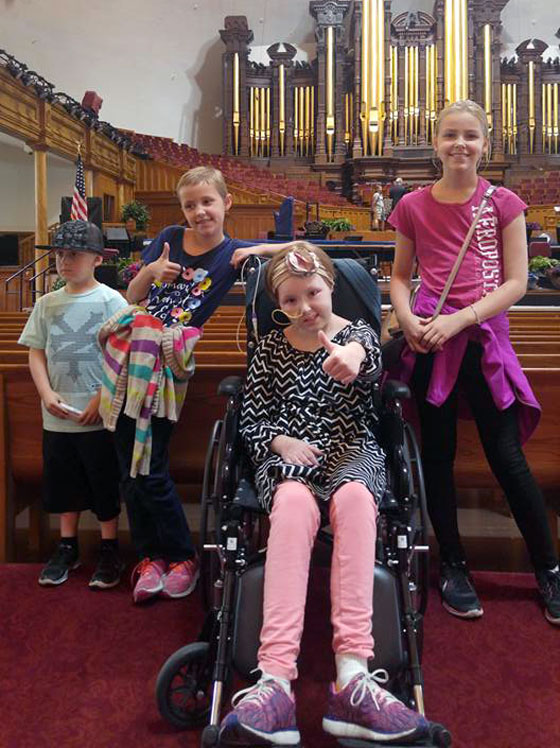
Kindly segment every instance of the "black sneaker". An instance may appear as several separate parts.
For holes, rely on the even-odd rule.
[[[90,580],[89,585],[90,588],[108,589],[118,585],[125,566],[119,557],[118,550],[102,546],[96,568]]]
[[[440,589],[443,607],[450,613],[461,618],[477,618],[483,615],[483,610],[481,605],[465,562],[442,562],[440,570]]]
[[[64,583],[68,578],[69,572],[79,567],[80,565],[77,548],[64,542],[60,542],[56,550],[40,573],[38,580],[39,584],[45,586],[55,586]]]
[[[545,570],[536,572],[536,577],[540,593],[545,605],[545,617],[551,624],[560,625],[560,571],[557,567],[555,570]]]

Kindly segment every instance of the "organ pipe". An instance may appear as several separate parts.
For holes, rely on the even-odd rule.
[[[535,78],[534,63],[531,59],[528,64],[528,92],[529,96],[528,105],[529,129],[529,152],[534,153],[534,139],[536,127],[535,96]]]
[[[360,116],[361,120],[362,142],[364,155],[381,155],[383,146],[383,124],[385,116],[384,86],[385,72],[385,29],[384,0],[363,0],[362,13],[362,67]]]
[[[333,157],[333,152],[335,129],[335,123],[334,86],[335,82],[334,77],[334,29],[331,25],[326,28],[327,35],[326,36],[326,130],[327,152],[330,161]]]
[[[467,0],[445,0],[444,21],[444,86],[445,106],[460,99],[468,99],[468,33],[467,10]]]
[[[483,28],[484,46],[484,104],[489,130],[491,131],[493,126],[492,111],[492,51],[491,47],[492,35],[492,30],[490,24],[485,24]]]
[[[278,82],[279,88],[279,111],[278,116],[279,122],[278,126],[279,132],[279,150],[280,156],[285,155],[285,144],[286,122],[286,111],[285,88],[285,67],[282,62],[279,66],[279,73]]]
[[[233,132],[233,147],[235,155],[239,153],[240,139],[240,89],[239,66],[239,53],[233,53],[233,110],[232,114]]]

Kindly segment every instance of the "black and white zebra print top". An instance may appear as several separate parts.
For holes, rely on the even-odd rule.
[[[374,428],[376,419],[372,396],[372,385],[381,374],[381,356],[377,333],[361,319],[347,325],[333,337],[333,342],[343,345],[355,340],[365,348],[366,354],[359,376],[352,385],[344,385],[334,380],[321,367],[329,354],[322,348],[314,352],[300,351],[292,346],[281,331],[273,330],[261,340],[250,363],[246,385],[240,427],[244,444],[256,469],[256,481],[260,502],[269,509],[276,484],[283,479],[293,479],[306,483],[319,499],[328,500],[337,488],[347,482],[356,480],[366,485],[377,500],[385,488],[385,457],[375,438]],[[270,451],[270,443],[278,435],[286,435],[306,440],[323,451],[318,468],[283,464],[280,456]]]

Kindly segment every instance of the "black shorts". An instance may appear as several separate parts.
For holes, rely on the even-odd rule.
[[[50,513],[77,512],[89,509],[103,522],[113,519],[119,515],[120,509],[119,478],[118,464],[111,434],[104,430],[79,433],[56,432],[43,430],[43,455],[44,509]]]

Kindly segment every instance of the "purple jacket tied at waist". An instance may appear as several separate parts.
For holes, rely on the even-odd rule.
[[[522,445],[529,438],[538,425],[541,409],[514,351],[509,338],[509,324],[506,312],[503,312],[479,324],[468,327],[446,342],[442,350],[435,353],[433,369],[427,395],[428,403],[440,407],[448,398],[455,384],[468,342],[473,341],[482,344],[482,370],[497,408],[503,411],[517,401],[519,405],[518,412],[519,434]],[[421,317],[429,317],[433,314],[439,297],[421,287],[415,299],[414,312]],[[416,354],[405,344],[401,358],[399,370],[391,372],[391,376],[395,376],[408,384],[415,366]],[[441,314],[451,314],[459,310],[446,303]]]

